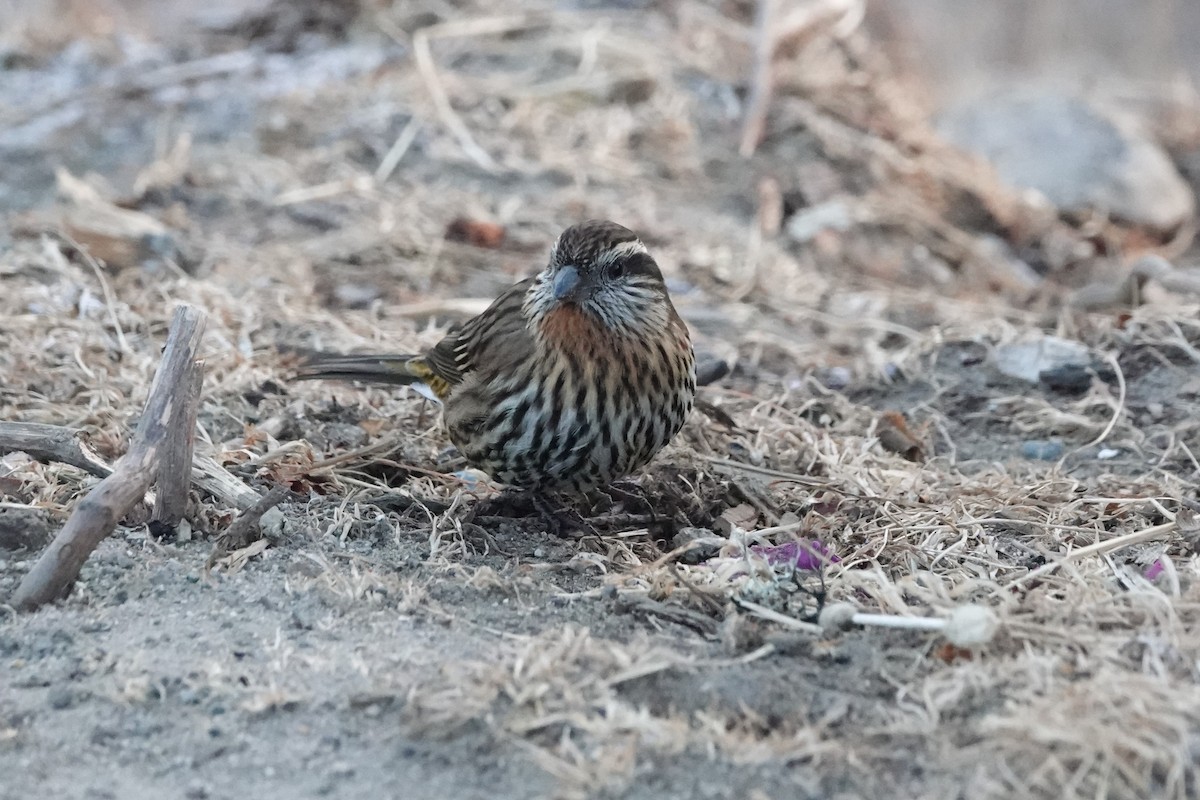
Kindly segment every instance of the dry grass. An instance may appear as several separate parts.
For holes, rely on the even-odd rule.
[[[1004,227],[1025,229],[1031,246],[1078,232],[1028,206],[928,139],[917,104],[883,73],[860,34],[814,41],[784,57],[767,139],[748,163],[736,156],[736,97],[720,92],[747,72],[754,28],[692,1],[666,14],[544,13],[445,22],[411,38],[417,57],[390,68],[374,83],[359,79],[274,101],[302,135],[272,155],[217,142],[195,144],[186,173],[196,195],[221,197],[228,211],[209,216],[177,208],[174,233],[203,254],[192,270],[96,269],[59,236],[21,235],[0,256],[0,418],[78,426],[104,458],[117,457],[148,387],[173,303],[187,300],[210,312],[199,448],[255,484],[288,483],[312,499],[289,508],[290,530],[314,568],[293,590],[328,592],[346,605],[385,601],[406,614],[469,622],[473,596],[639,601],[647,630],[676,630],[663,609],[712,621],[717,649],[694,636],[689,652],[646,640],[608,641],[574,625],[507,636],[496,659],[454,664],[405,686],[404,724],[413,735],[448,736],[474,723],[524,750],[573,797],[626,790],[649,760],[701,752],[733,762],[885,774],[900,760],[949,775],[973,797],[1194,797],[1200,709],[1196,528],[1185,502],[1196,498],[1199,388],[1165,397],[1156,416],[1145,380],[1156,365],[1174,376],[1200,363],[1198,309],[1181,298],[1112,315],[1074,316],[1058,310],[1066,275],[1055,273],[1026,294],[1005,288],[978,232],[954,227],[942,214],[962,195],[981,198]],[[561,561],[520,560],[519,569],[471,563],[491,546],[460,520],[475,488],[446,459],[435,410],[409,393],[316,384],[287,385],[278,346],[404,351],[435,343],[446,322],[531,268],[563,222],[588,215],[617,216],[649,237],[704,351],[736,359],[735,377],[703,393],[737,428],[697,413],[642,485],[712,499],[714,515],[679,505],[680,522],[711,526],[727,511],[720,553],[696,565],[644,529],[581,542]],[[988,606],[1002,623],[995,639],[971,652],[944,649],[935,636],[863,633],[883,665],[869,669],[888,690],[813,714],[712,708],[653,711],[623,695],[626,685],[664,673],[698,674],[823,652],[829,642],[746,614],[738,600],[807,622],[821,584],[828,599],[899,617],[943,617],[968,602]],[[980,387],[976,404],[960,404],[959,385],[991,369],[986,362],[946,367],[962,342],[997,349],[1037,328],[1080,339],[1115,367],[1120,382],[1098,381],[1075,398],[1004,384]],[[727,195],[753,203],[751,173],[817,192],[790,156],[801,151],[805,170],[831,164],[832,194],[862,211],[852,230],[799,245],[722,206]],[[75,470],[9,456],[0,461],[5,502],[63,511],[93,482]],[[424,579],[398,578],[382,564],[335,556],[349,541],[423,542]],[[801,538],[824,541],[839,558],[817,577],[773,568],[752,548]],[[497,220],[509,230],[509,245],[491,254],[443,240],[445,225],[459,215]],[[915,464],[879,447],[879,408],[902,409],[928,457]],[[1064,457],[1047,463],[1018,457],[1023,440],[1061,439]],[[228,523],[229,513],[201,498],[196,517],[212,530]],[[328,233],[288,221],[289,206],[335,223]],[[344,309],[336,289],[365,286],[367,309]],[[464,587],[461,605],[428,597],[438,581]],[[429,501],[397,512],[379,505],[386,493]],[[406,121],[394,130],[373,123],[379,105]],[[583,577],[568,590],[551,580],[562,571]],[[351,157],[362,138],[372,141],[373,159]],[[1109,462],[1096,459],[1101,446],[1126,455]],[[384,8],[380,28],[401,37]]]

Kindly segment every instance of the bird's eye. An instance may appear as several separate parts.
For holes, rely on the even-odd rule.
[[[622,277],[626,271],[626,264],[624,258],[613,262],[608,265],[606,271],[608,279],[616,279]]]

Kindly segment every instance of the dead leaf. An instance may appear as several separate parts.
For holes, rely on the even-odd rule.
[[[904,416],[898,411],[888,411],[881,414],[877,428],[877,433],[880,444],[884,449],[900,455],[910,461],[917,462],[924,459],[924,448],[918,439],[911,431]]]
[[[506,230],[502,225],[491,222],[458,217],[447,226],[445,233],[445,238],[451,241],[462,242],[476,247],[488,249],[497,249],[503,245],[506,235]]]

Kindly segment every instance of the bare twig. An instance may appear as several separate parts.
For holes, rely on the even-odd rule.
[[[198,455],[193,458],[192,473],[192,482],[201,489],[217,499],[244,511],[253,507],[263,498],[260,494],[226,469],[211,457],[206,455]],[[262,516],[262,526],[267,532],[268,537],[274,538],[282,532],[284,522],[283,513],[275,509],[269,509]]]
[[[252,50],[246,49],[174,64],[168,64],[156,69],[147,70],[139,65],[135,68],[117,72],[100,86],[90,86],[87,90],[74,92],[51,100],[16,119],[5,122],[5,127],[12,128],[32,122],[43,116],[75,104],[87,105],[108,100],[120,93],[129,94],[151,92],[165,87],[222,77],[254,68],[259,62],[259,57]]]
[[[436,71],[429,43],[430,36],[427,30],[422,30],[413,35],[413,51],[416,63],[439,116],[445,126],[455,137],[466,154],[481,167],[489,171],[494,171],[497,167],[496,163],[482,147],[477,144],[465,124],[452,107],[445,89]]]
[[[488,17],[442,23],[423,28],[412,35],[413,54],[419,72],[426,86],[438,115],[444,125],[458,141],[464,152],[481,167],[493,172],[498,166],[489,154],[475,141],[466,125],[454,109],[434,63],[430,43],[434,38],[463,37],[500,34],[522,29],[545,23],[546,19],[543,15],[532,14],[526,15]]]
[[[192,480],[194,484],[215,498],[244,511],[255,504],[261,497],[256,491],[231,473],[210,456],[197,454],[193,459]]]
[[[753,154],[764,135],[767,115],[773,91],[773,63],[776,41],[771,29],[777,0],[759,0],[755,26],[755,51],[754,72],[751,82],[751,88],[739,146],[739,154],[746,159]]]
[[[820,635],[823,631],[820,625],[809,623],[781,613],[760,604],[740,598],[734,597],[733,601],[737,606],[749,612],[754,616],[779,624],[792,630]]]
[[[164,355],[151,387],[146,405],[128,451],[115,465],[113,472],[84,497],[55,539],[18,587],[11,601],[16,608],[31,609],[65,596],[76,579],[86,559],[99,543],[112,532],[120,518],[141,502],[157,475],[162,449],[173,427],[180,423],[188,402],[179,388],[191,389],[195,384],[190,380],[205,324],[203,312],[191,306],[181,306],[174,315]]]
[[[1174,532],[1178,529],[1178,522],[1172,521],[1163,524],[1125,534],[1095,543],[1067,553],[1057,560],[1049,562],[996,589],[996,593],[1007,592],[1013,589],[1027,585],[1038,578],[1051,573],[1065,565],[1087,557],[1110,552],[1114,550],[1153,540]]]
[[[38,461],[47,462],[54,461],[74,466],[100,478],[107,478],[112,472],[113,468],[91,450],[82,440],[80,432],[66,427],[38,423],[0,422],[0,456],[12,452],[23,452]]]
[[[194,436],[203,375],[203,363],[195,360],[184,382],[181,403],[164,440],[156,475],[157,493],[152,522],[173,530],[184,517],[192,475]]]
[[[680,606],[666,603],[643,596],[627,593],[618,596],[616,603],[617,609],[625,613],[638,613],[661,618],[673,623],[690,628],[706,636],[714,636],[719,626],[718,621],[699,612]]]
[[[373,176],[377,185],[386,182],[414,141],[420,129],[420,121],[414,114],[382,159]]]
[[[286,486],[277,485],[251,506],[242,512],[219,538],[208,560],[208,569],[228,552],[239,550],[261,538],[261,525],[264,515],[288,497],[291,492]]]
[[[766,122],[774,90],[775,55],[782,43],[814,35],[830,25],[836,26],[835,35],[845,36],[861,21],[862,3],[857,0],[812,0],[792,9],[785,15],[779,15],[779,0],[759,0],[755,23],[755,59],[750,93],[739,146],[739,154],[746,159],[753,154],[764,137]]]
[[[116,310],[116,300],[102,266],[86,247],[65,232],[61,234],[64,240],[76,250],[93,273],[101,289],[104,299],[106,308],[115,332],[116,339],[121,351],[125,356],[129,356],[131,352]]]

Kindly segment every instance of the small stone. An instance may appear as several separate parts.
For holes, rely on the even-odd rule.
[[[1083,212],[1098,210],[1130,222],[1162,230],[1173,230],[1195,214],[1195,197],[1165,151],[1158,144],[1123,121],[1079,99],[1054,93],[1017,90],[997,93],[949,110],[938,122],[939,132],[954,144],[989,161],[1001,179],[1014,188],[1036,190],[1062,211]]]
[[[717,535],[709,529],[696,527],[684,527],[679,530],[671,540],[671,549],[690,548],[680,556],[680,561],[687,564],[698,564],[715,557],[728,540]]]
[[[1087,391],[1091,387],[1093,375],[1093,371],[1087,365],[1075,364],[1068,364],[1044,370],[1039,374],[1039,380],[1050,389],[1060,393],[1071,394],[1080,394]]]
[[[997,369],[1007,376],[1031,383],[1037,383],[1045,373],[1068,366],[1086,368],[1091,364],[1092,360],[1089,348],[1080,342],[1051,336],[1044,336],[1032,341],[1018,342],[998,347],[994,355],[994,362]]]
[[[76,698],[74,693],[69,687],[54,687],[49,692],[47,697],[48,703],[51,708],[58,710],[66,709],[74,705]]]
[[[697,363],[696,370],[696,381],[698,386],[708,386],[727,376],[731,370],[729,363],[723,359],[710,359]]]
[[[853,376],[849,368],[841,366],[836,366],[818,370],[816,374],[817,378],[825,387],[835,391],[842,391],[852,383]]]
[[[786,226],[787,233],[795,241],[803,244],[813,240],[824,231],[843,232],[850,230],[855,225],[855,220],[849,207],[840,200],[833,200],[800,210],[790,218]]]
[[[1059,442],[1039,440],[1031,440],[1023,443],[1021,449],[1023,457],[1033,460],[1054,461],[1061,457],[1064,450],[1063,445]]]

